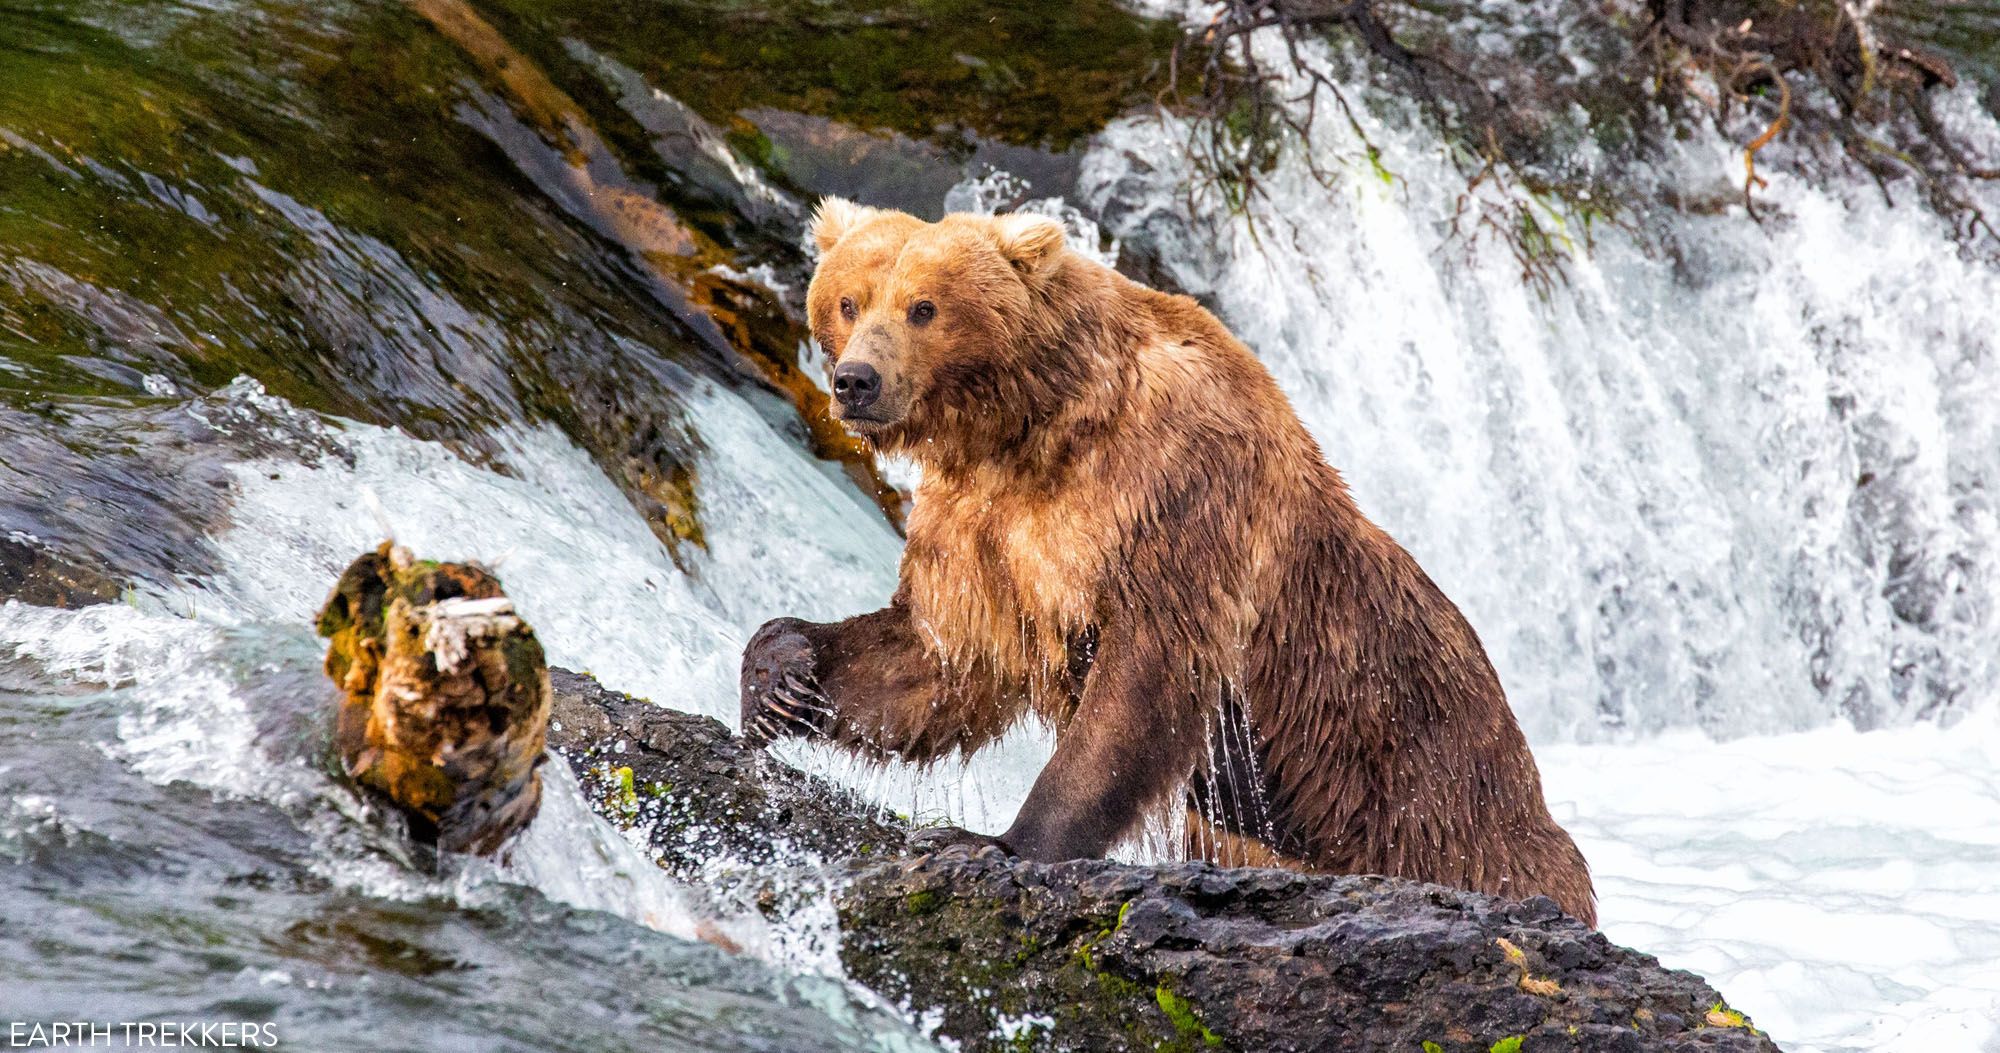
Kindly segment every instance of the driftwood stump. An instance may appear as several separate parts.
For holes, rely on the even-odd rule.
[[[489,854],[528,823],[538,811],[551,690],[543,651],[532,629],[517,616],[495,577],[480,565],[416,561],[406,549],[387,543],[355,560],[343,574],[319,616],[318,632],[331,640],[324,668],[343,693],[334,740],[343,769],[359,784],[385,796],[409,817],[413,837],[448,851]]]

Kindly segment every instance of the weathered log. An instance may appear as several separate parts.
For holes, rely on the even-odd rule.
[[[449,851],[489,854],[530,821],[540,807],[540,780],[551,695],[543,651],[532,630],[515,614],[497,579],[481,566],[415,561],[406,550],[386,542],[376,551],[359,557],[344,573],[318,618],[318,632],[331,640],[324,668],[344,693],[336,721],[335,744],[343,769],[357,783],[388,798],[408,816],[413,837]]]

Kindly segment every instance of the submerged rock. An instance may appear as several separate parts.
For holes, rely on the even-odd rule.
[[[17,535],[0,535],[0,602],[15,600],[32,605],[62,608],[73,608],[116,601],[122,592],[120,584],[108,576],[84,564],[72,561],[44,546]]]

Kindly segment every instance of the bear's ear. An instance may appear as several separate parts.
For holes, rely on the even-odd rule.
[[[995,217],[995,239],[1000,251],[1014,266],[1025,274],[1035,274],[1055,258],[1065,246],[1065,233],[1059,222],[1044,216],[1019,213],[1012,213]]]
[[[829,251],[848,233],[868,221],[884,214],[884,210],[858,204],[840,197],[827,197],[822,199],[809,226],[809,234],[821,254]]]

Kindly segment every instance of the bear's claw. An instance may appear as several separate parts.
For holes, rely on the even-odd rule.
[[[815,676],[813,646],[796,628],[802,624],[793,619],[778,619],[763,626],[746,647],[741,674],[741,724],[743,736],[751,746],[762,746],[787,735],[815,736],[825,734],[837,713]]]

